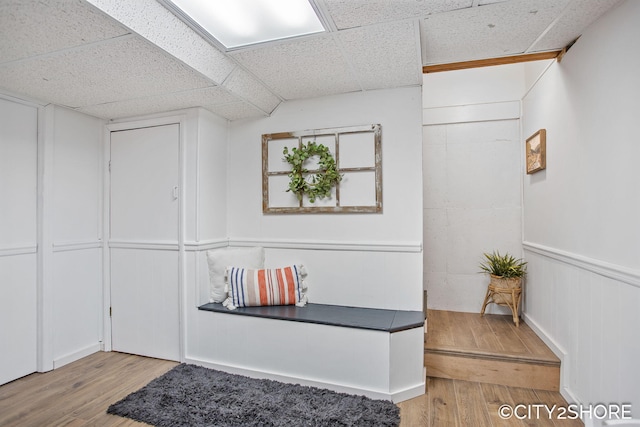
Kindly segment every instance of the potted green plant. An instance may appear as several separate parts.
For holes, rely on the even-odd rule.
[[[513,316],[514,323],[519,326],[519,319],[518,314],[521,297],[522,279],[526,273],[526,267],[527,263],[521,259],[517,259],[508,253],[501,255],[497,250],[489,254],[483,253],[485,260],[479,264],[482,271],[490,274],[490,282],[481,312],[481,314],[484,314],[487,304],[492,302],[501,305],[506,305],[511,309]]]
[[[521,259],[517,259],[507,253],[505,255],[501,255],[498,251],[495,251],[490,254],[484,252],[485,261],[480,264],[480,267],[483,271],[499,278],[510,279],[516,278],[521,279],[526,273],[526,262]]]

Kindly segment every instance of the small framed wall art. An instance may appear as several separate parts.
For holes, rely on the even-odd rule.
[[[531,174],[546,168],[546,129],[540,129],[526,140],[526,173]]]

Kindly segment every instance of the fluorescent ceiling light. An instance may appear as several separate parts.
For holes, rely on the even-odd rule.
[[[228,49],[269,41],[316,33],[324,31],[323,26],[308,0],[170,0],[184,14]]]

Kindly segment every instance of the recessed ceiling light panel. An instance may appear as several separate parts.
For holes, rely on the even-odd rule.
[[[315,11],[308,0],[171,0],[172,4],[184,14],[228,49],[270,41],[317,33],[325,30]]]

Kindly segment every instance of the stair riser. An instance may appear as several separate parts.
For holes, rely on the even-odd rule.
[[[552,391],[558,391],[560,379],[560,366],[488,359],[473,357],[455,356],[443,354],[437,354],[426,352],[425,357],[425,364],[427,371],[427,376],[434,377],[503,385],[511,387],[521,387]]]

